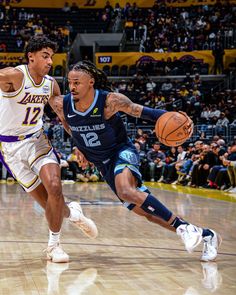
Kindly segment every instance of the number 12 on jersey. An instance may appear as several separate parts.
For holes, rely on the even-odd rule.
[[[91,147],[100,146],[101,144],[100,140],[98,140],[98,135],[94,132],[88,132],[90,133],[82,134],[80,132],[80,136],[83,138],[84,142],[87,147]]]
[[[26,108],[26,113],[24,121],[23,120],[22,125],[28,125],[26,126],[31,125],[35,125],[37,124],[39,115],[41,111],[41,108],[40,107],[36,107],[32,108],[33,107],[30,107]]]

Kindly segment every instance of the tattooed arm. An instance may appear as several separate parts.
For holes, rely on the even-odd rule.
[[[109,93],[107,96],[104,114],[106,119],[108,119],[112,117],[115,113],[120,111],[132,116],[135,117],[141,118],[145,120],[156,121],[160,116],[166,112],[165,110],[155,109],[149,108],[132,102],[129,98],[122,94],[118,93]]]
[[[70,136],[71,135],[71,131],[68,124],[67,123],[64,116],[63,105],[63,98],[60,94],[60,89],[58,84],[54,79],[54,83],[53,96],[50,97],[49,101],[48,101],[51,107],[57,115],[62,123],[64,128],[67,132]]]
[[[141,117],[142,109],[143,111],[143,106],[132,102],[128,97],[122,94],[118,93],[109,93],[107,96],[106,100],[105,111],[104,110],[105,118],[107,119],[111,118],[114,114],[120,111],[125,113],[134,117]]]

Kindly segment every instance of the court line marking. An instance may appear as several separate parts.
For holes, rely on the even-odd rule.
[[[135,245],[126,245],[112,244],[94,243],[95,244],[90,243],[72,242],[63,242],[63,245],[74,245],[89,246],[106,247],[133,248],[141,249],[158,250],[170,251],[171,250],[175,251],[186,252],[187,253],[185,249],[172,248],[158,247],[149,246]],[[25,243],[34,244],[43,244],[46,242],[44,241],[35,241],[11,240],[0,240],[0,243],[14,243],[27,244]],[[223,255],[236,257],[236,253],[230,253],[222,252],[218,252],[218,255]],[[197,250],[193,252],[196,253],[202,253],[202,251],[198,250]]]

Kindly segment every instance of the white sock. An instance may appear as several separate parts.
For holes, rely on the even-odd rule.
[[[52,246],[56,244],[60,243],[60,231],[58,232],[52,232],[49,228],[49,235],[48,246]]]

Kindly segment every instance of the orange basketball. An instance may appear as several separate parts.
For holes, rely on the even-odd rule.
[[[188,117],[185,115],[181,113],[177,112],[167,112],[160,116],[160,117],[157,121],[155,127],[156,136],[157,136],[159,141],[165,145],[168,146],[178,146],[184,143],[189,137],[189,126],[188,126],[190,122]]]

